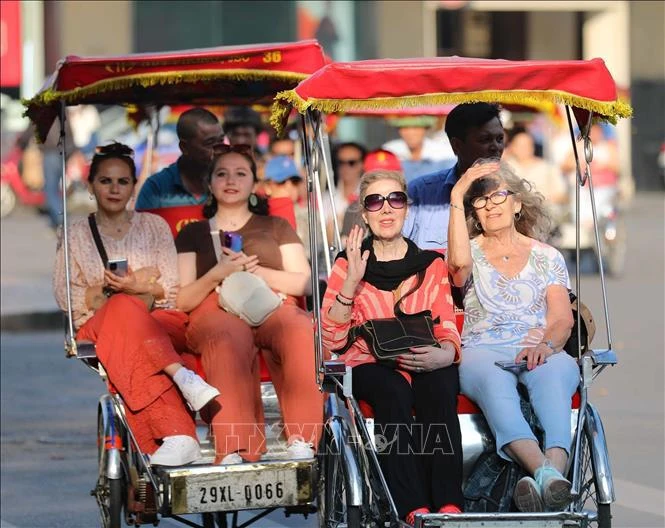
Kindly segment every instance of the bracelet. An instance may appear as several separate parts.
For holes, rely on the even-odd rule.
[[[557,351],[552,341],[550,340],[545,340],[547,341],[543,341],[539,344],[543,344],[549,348],[552,352],[553,353],[557,353]]]
[[[337,294],[344,299],[348,301],[353,302],[353,298],[345,295],[340,292]]]
[[[336,299],[337,302],[342,305],[348,307],[353,306],[353,301],[349,302],[348,303],[344,301],[340,295],[341,294],[337,294]]]
[[[464,208],[460,208],[460,207],[456,205],[451,202],[450,201],[450,206],[463,212],[465,212]]]

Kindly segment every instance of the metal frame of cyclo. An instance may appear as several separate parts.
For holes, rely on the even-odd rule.
[[[333,197],[334,187],[333,177],[327,162],[327,137],[323,130],[323,116],[319,111],[308,110],[301,118],[304,158],[307,171],[307,184],[312,276],[312,291],[315,301],[319,298],[319,272],[318,252],[322,246],[326,271],[330,271],[331,252],[342,248]],[[576,145],[574,125],[571,116],[570,107],[566,106],[566,111],[576,167],[575,203],[576,241],[575,288],[580,304],[582,301],[580,259],[580,189],[588,183],[587,190],[590,198],[601,287],[607,344],[607,348],[594,351],[596,355],[613,356],[611,327],[609,315],[606,284],[601,251],[595,199],[593,192],[593,179],[590,164],[593,158],[593,147],[589,135],[593,115],[590,111],[587,121],[581,129],[586,167],[583,175]],[[578,415],[574,449],[576,454],[580,452],[582,438],[585,427],[592,427],[604,439],[603,432],[596,429],[598,422],[595,411],[588,402],[588,388],[593,380],[610,362],[598,362],[598,369],[592,357],[582,357],[581,332],[578,332],[578,356],[582,369],[580,411]],[[313,302],[315,328],[316,378],[318,384],[322,386],[322,378],[326,373],[321,337],[320,304]],[[336,246],[329,246],[323,217],[322,185],[325,180],[331,202]],[[579,495],[582,477],[580,456],[571,456],[568,463],[573,465],[573,496]],[[614,501],[614,491],[610,478],[598,490],[600,503],[610,503]],[[607,460],[595,461],[603,467],[601,473],[607,476],[612,474]],[[581,326],[581,310],[577,310],[577,326]],[[322,243],[320,247],[316,228],[321,229]],[[326,172],[322,176],[321,169]]]

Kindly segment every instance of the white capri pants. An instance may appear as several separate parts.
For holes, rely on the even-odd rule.
[[[502,448],[514,441],[524,439],[537,440],[522,413],[517,388],[518,381],[527,387],[532,406],[544,430],[544,449],[557,447],[569,451],[571,439],[571,399],[579,384],[580,374],[577,362],[564,351],[550,356],[545,364],[539,366],[530,371],[524,370],[518,376],[500,368],[493,362],[513,359],[517,353],[516,349],[504,347],[464,347],[459,369],[461,392],[470,398],[480,407],[495,437],[498,454],[504,459],[511,460]]]

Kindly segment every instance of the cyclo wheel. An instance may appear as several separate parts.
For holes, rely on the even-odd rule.
[[[98,449],[98,479],[96,487],[92,492],[96,499],[99,507],[103,528],[120,528],[124,526],[123,517],[123,510],[125,506],[126,492],[125,482],[123,478],[117,479],[111,479],[106,476],[106,463],[107,459],[105,445],[105,439],[104,428],[101,413],[98,418],[98,429],[97,433]]]
[[[592,449],[592,441],[590,433],[585,429],[581,440],[580,453],[582,467],[580,489],[580,495],[573,503],[573,510],[578,512],[585,511],[594,511],[597,515],[596,519],[590,522],[589,526],[597,528],[611,528],[611,504],[598,504],[598,497],[597,484],[598,474],[593,462]]]
[[[318,476],[317,505],[319,520],[319,526],[323,528],[361,528],[362,514],[360,506],[347,506],[346,501],[346,486],[344,474],[342,467],[340,448],[336,446],[334,440],[324,427],[324,432],[318,457]]]

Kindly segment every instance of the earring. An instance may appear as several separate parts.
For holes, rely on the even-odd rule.
[[[481,232],[483,231],[482,226],[479,221],[476,221],[474,224],[474,228],[475,226],[476,230]]]
[[[213,202],[213,197],[212,193],[210,193],[207,198],[206,201],[206,205],[211,206]]]
[[[94,195],[93,194],[89,194],[89,200],[94,201],[95,199]]]
[[[258,201],[258,197],[255,193],[251,193],[249,196],[248,202],[251,207],[255,207],[258,205],[259,199]]]
[[[522,209],[514,214],[515,220],[518,221],[522,218]]]

